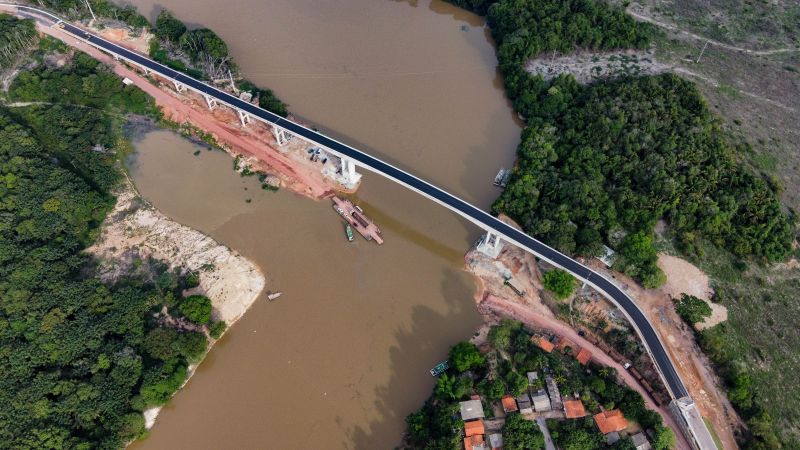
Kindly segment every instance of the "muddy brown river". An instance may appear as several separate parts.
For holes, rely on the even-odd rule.
[[[277,302],[260,299],[214,348],[185,388],[165,407],[147,439],[132,446],[137,449],[392,448],[400,441],[406,415],[421,405],[434,383],[427,370],[445,357],[448,346],[471,336],[481,321],[474,308],[472,278],[462,270],[464,253],[479,235],[478,229],[422,197],[373,174],[366,174],[356,200],[381,227],[387,243],[380,247],[359,238],[348,244],[342,223],[327,201],[316,202],[282,191],[274,193],[261,190],[258,181],[232,172],[232,159],[223,152],[204,150],[169,132],[157,131],[138,138],[130,167],[138,188],[155,206],[175,220],[201,230],[253,260],[267,275],[269,289],[285,292]],[[293,0],[222,2],[215,0],[150,0],[134,2],[151,18],[164,6],[185,22],[210,27],[225,39],[246,77],[275,91],[297,116],[330,134],[408,169],[487,209],[499,192],[490,184],[498,168],[512,165],[519,130],[496,73],[494,50],[481,19],[440,2],[353,0],[342,2]]]

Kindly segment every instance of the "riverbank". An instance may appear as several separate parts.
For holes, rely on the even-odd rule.
[[[152,97],[161,109],[165,120],[188,129],[199,130],[234,158],[240,158],[252,172],[262,172],[277,176],[281,180],[280,187],[284,188],[313,199],[327,198],[336,191],[352,193],[355,189],[346,189],[334,180],[324,174],[318,164],[303,157],[309,144],[295,138],[282,146],[278,146],[269,128],[265,124],[254,122],[242,127],[235,112],[224,107],[216,107],[210,110],[201,95],[186,91],[179,93],[174,91],[171,84],[152,76],[144,76],[124,63],[73,37],[57,27],[44,26],[37,22],[36,27],[39,32],[56,38],[106,64],[119,76],[126,79]],[[130,49],[141,52],[149,35],[133,36],[124,30],[117,30],[106,27],[102,30],[91,29],[106,38]],[[14,12],[13,8],[0,6],[0,11]]]
[[[260,295],[266,284],[266,279],[261,269],[244,257],[200,232],[171,220],[157,210],[138,194],[131,181],[125,178],[115,193],[117,201],[100,228],[100,234],[96,242],[85,251],[96,258],[98,275],[105,283],[113,283],[135,272],[146,261],[153,259],[166,262],[170,268],[197,274],[199,282],[198,286],[185,291],[185,295],[203,294],[211,300],[213,321],[224,321],[229,327],[237,322]],[[145,410],[146,427],[151,428],[161,407]],[[190,366],[186,383],[191,378],[197,365]],[[212,340],[207,350],[212,348],[216,340]]]

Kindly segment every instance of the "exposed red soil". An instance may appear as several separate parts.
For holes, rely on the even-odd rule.
[[[212,135],[214,139],[233,154],[240,154],[255,158],[260,166],[252,169],[263,169],[275,171],[280,175],[284,187],[303,195],[316,199],[328,196],[340,188],[329,183],[319,170],[304,165],[277,150],[275,142],[265,124],[253,122],[245,128],[241,127],[237,115],[226,107],[217,107],[210,112],[201,96],[185,92],[179,94],[170,90],[172,83],[155,85],[138,72],[84,42],[69,35],[59,28],[38,26],[40,31],[54,37],[110,66],[116,74],[129,79],[138,87],[154,98],[156,103],[163,111],[165,118],[178,123],[188,123]]]

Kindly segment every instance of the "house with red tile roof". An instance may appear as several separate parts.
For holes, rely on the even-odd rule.
[[[577,399],[572,399],[563,401],[565,413],[567,419],[581,418],[586,416],[586,412],[581,400]]]
[[[598,427],[602,434],[607,434],[621,431],[627,428],[628,424],[622,413],[622,411],[618,409],[607,411],[603,411],[595,415],[594,419]]]
[[[555,347],[553,344],[542,336],[532,336],[530,341],[543,350],[548,353],[552,352]]]
[[[481,435],[485,434],[485,430],[484,425],[482,420],[476,420],[474,421],[470,421],[464,423],[465,436],[469,437],[477,435]]]
[[[591,352],[585,348],[581,348],[575,355],[575,357],[579,363],[585,366],[591,360],[592,356]]]
[[[513,396],[509,395],[506,395],[501,398],[501,401],[504,412],[508,413],[511,412],[518,411],[517,403]]]

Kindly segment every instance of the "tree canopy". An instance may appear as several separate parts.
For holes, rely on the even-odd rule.
[[[569,273],[561,269],[556,268],[545,272],[543,276],[543,283],[544,287],[554,293],[555,296],[559,299],[565,299],[572,295],[576,284],[576,279]]]
[[[521,414],[508,414],[502,429],[503,441],[503,448],[510,450],[536,450],[544,448],[544,437],[539,430],[535,422],[524,418]]]
[[[676,311],[680,317],[690,324],[693,324],[701,322],[712,314],[712,308],[704,301],[694,296],[683,293],[679,299],[674,299]]]
[[[463,372],[471,369],[472,368],[481,366],[485,363],[485,359],[478,351],[477,347],[472,343],[464,341],[457,344],[450,350],[449,360],[455,370],[459,372]]]
[[[207,324],[211,320],[212,307],[210,299],[208,297],[201,295],[192,295],[182,299],[179,303],[178,308],[181,314],[194,323],[201,325]]]
[[[115,202],[112,191],[120,179],[119,162],[127,145],[121,135],[116,113],[142,112],[157,116],[152,100],[134,88],[126,87],[105,69],[78,54],[73,62],[58,70],[41,66],[15,79],[8,94],[11,100],[45,101],[55,104],[0,109],[0,441],[3,448],[118,448],[144,433],[143,408],[165,403],[186,379],[188,363],[202,356],[208,342],[203,333],[173,329],[152,316],[180,292],[177,283],[161,283],[162,275],[154,282],[130,275],[109,286],[97,278],[92,260],[82,251],[96,240],[100,225]]]

